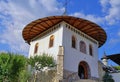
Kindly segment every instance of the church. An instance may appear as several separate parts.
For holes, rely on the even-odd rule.
[[[59,77],[59,82],[67,82],[69,81],[64,81],[62,80],[75,79],[76,81],[76,82],[81,82],[83,81],[77,81],[78,80],[87,80],[83,82],[97,82],[98,82],[99,78],[98,58],[98,50],[106,41],[107,36],[105,31],[98,25],[88,20],[76,17],[64,15],[62,16],[52,16],[41,18],[37,20],[33,21],[26,26],[25,27],[22,34],[25,41],[30,45],[29,56],[29,57],[45,53],[49,54],[54,57],[54,59],[57,65],[57,73]]]

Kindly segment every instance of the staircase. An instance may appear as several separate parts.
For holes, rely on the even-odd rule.
[[[69,81],[65,79],[60,82],[103,82],[101,81],[93,80],[89,79],[85,79],[75,80],[76,81],[72,80]]]

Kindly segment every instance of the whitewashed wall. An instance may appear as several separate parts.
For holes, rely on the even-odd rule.
[[[31,42],[30,45],[29,57],[34,55],[34,48],[36,43],[39,43],[39,48],[37,49],[39,49],[37,54],[47,53],[54,56],[55,59],[57,59],[57,57],[59,46],[63,46],[64,48],[64,69],[75,72],[78,72],[78,66],[81,61],[86,61],[88,64],[90,68],[91,76],[95,77],[99,77],[98,74],[98,45],[79,35],[69,29],[65,27],[65,22],[60,23],[62,24],[61,27],[60,27],[52,32],[47,34],[48,35],[46,35]],[[87,54],[81,53],[79,49],[79,43],[81,40],[85,42],[87,47]],[[75,49],[71,47],[71,39],[72,35],[76,36],[77,40],[77,48]],[[51,35],[54,35],[55,37],[54,46],[51,48],[49,48],[49,39]],[[91,44],[93,48],[93,56],[90,56],[89,51],[89,44]]]
[[[47,53],[51,55],[56,59],[57,57],[59,46],[62,46],[62,40],[63,28],[61,27],[62,28],[58,28],[55,30],[40,38],[38,38],[38,39],[31,42],[30,45],[29,57],[34,55],[34,50],[36,42],[37,43],[39,43],[38,53],[37,54],[39,55],[43,53]],[[55,36],[54,40],[54,44],[53,47],[49,48],[49,40],[51,35],[54,35]]]
[[[91,76],[95,77],[99,77],[98,74],[98,45],[81,36],[79,35],[67,28],[63,28],[63,36],[64,34],[63,39],[63,46],[65,50],[64,61],[64,69],[75,72],[78,72],[78,66],[81,61],[86,61],[88,64],[90,68],[91,74]],[[81,53],[79,47],[79,43],[81,40],[85,42],[86,44],[87,49],[85,50],[87,50],[87,54]],[[77,47],[76,49],[72,48],[71,43],[71,39],[72,35],[76,36],[77,40]],[[90,56],[89,51],[89,44],[91,44],[93,48],[93,56]]]

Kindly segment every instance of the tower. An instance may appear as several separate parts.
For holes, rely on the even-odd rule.
[[[47,17],[36,20],[27,25],[23,30],[23,37],[26,42],[31,45],[30,46],[29,57],[32,56],[36,55],[40,55],[42,53],[47,53],[53,56],[57,64],[58,69],[57,71],[62,74],[59,74],[61,78],[59,79],[65,79],[69,80],[71,78],[76,80],[81,79],[97,79],[99,78],[98,71],[98,48],[102,46],[105,43],[106,39],[106,34],[104,30],[101,27],[94,23],[90,21],[84,19],[71,16],[49,16],[51,17]]]
[[[102,58],[101,57],[102,63],[106,66],[108,66],[108,58],[105,52]]]

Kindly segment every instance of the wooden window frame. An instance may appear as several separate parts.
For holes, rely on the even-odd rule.
[[[85,54],[87,53],[86,47],[86,43],[84,41],[80,41],[79,48],[80,46],[80,51]]]
[[[38,51],[39,43],[36,43],[34,49],[34,53],[35,55]]]
[[[49,41],[49,48],[53,47],[54,45],[54,40],[55,36],[53,35],[51,35]]]
[[[72,38],[71,42],[72,41],[71,47],[72,45],[72,48],[76,48],[76,38],[73,34]]]
[[[89,46],[89,53],[92,57],[93,55],[93,48],[91,44]]]

